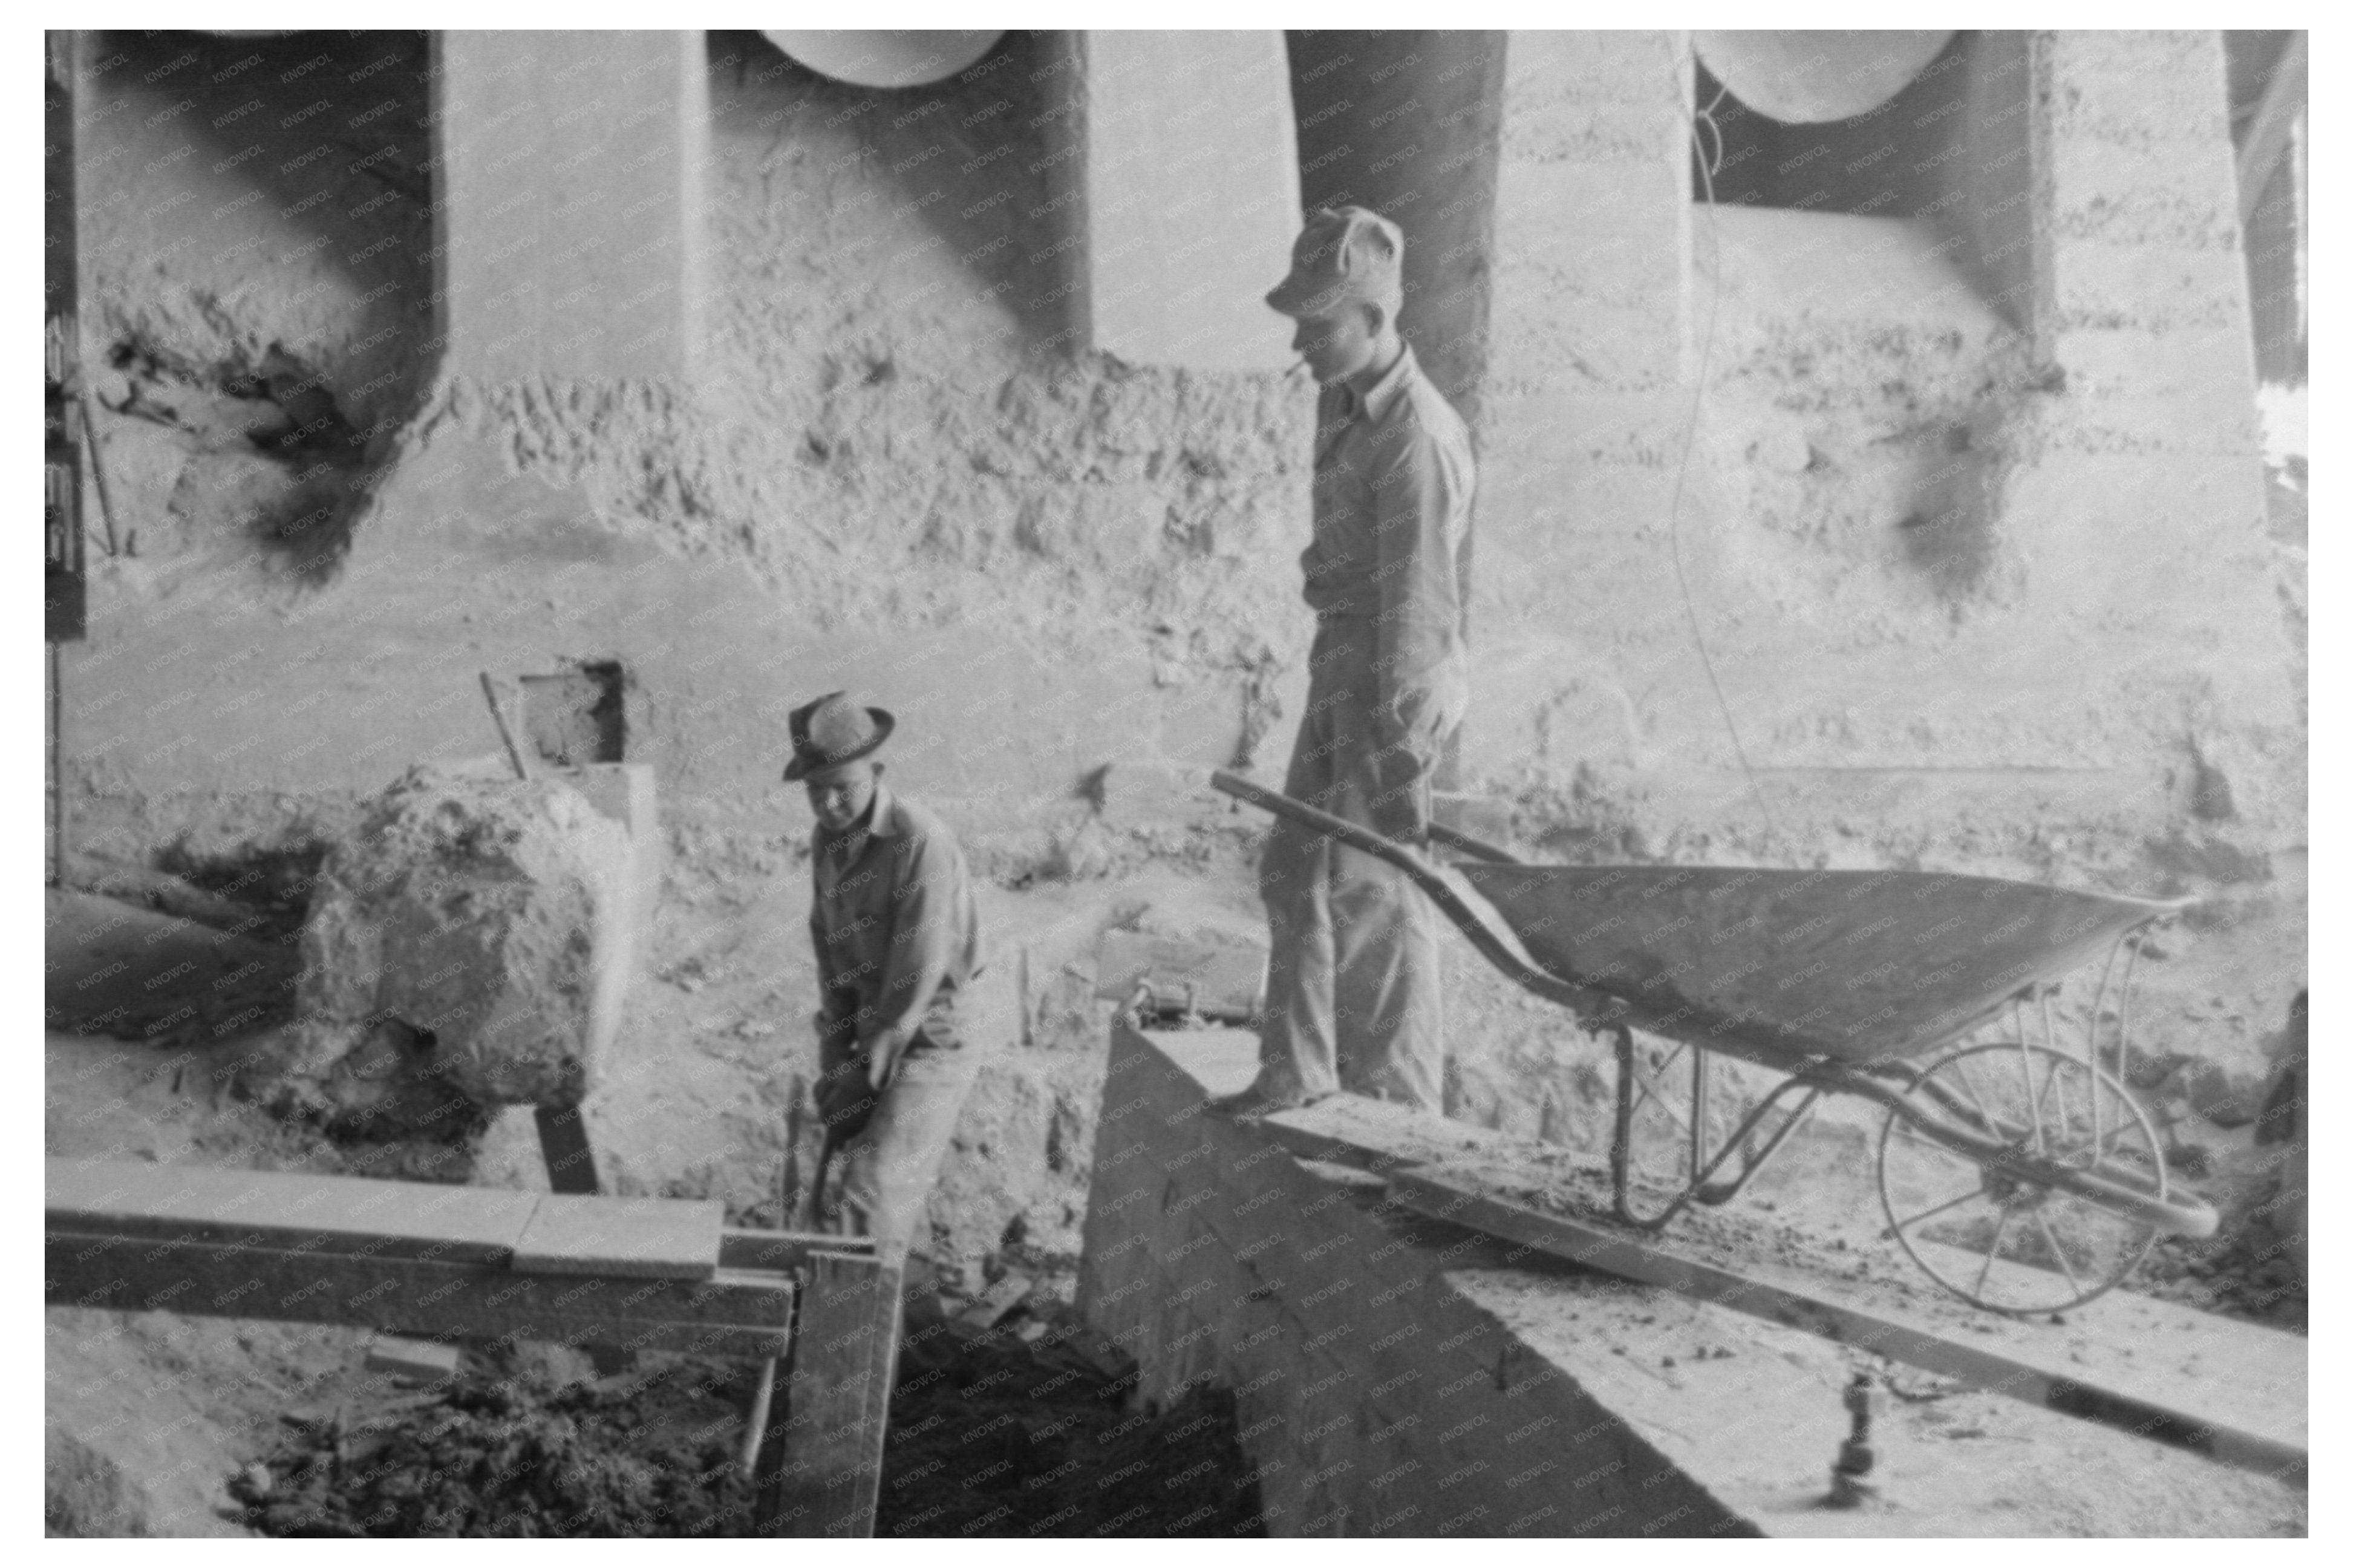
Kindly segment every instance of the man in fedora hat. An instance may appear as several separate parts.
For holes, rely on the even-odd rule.
[[[1293,344],[1322,387],[1315,438],[1312,542],[1302,557],[1305,599],[1317,617],[1307,705],[1284,792],[1407,844],[1427,840],[1431,769],[1467,705],[1461,636],[1461,567],[1475,478],[1467,429],[1398,335],[1403,237],[1395,224],[1362,207],[1315,211],[1294,244],[1291,271],[1266,297],[1269,306],[1298,323]],[[1241,1116],[1300,1104],[1344,1090],[1440,1110],[1441,1022],[1436,914],[1411,881],[1385,863],[1278,818],[1260,870],[1271,940],[1259,1075],[1250,1089],[1221,1103]]]
[[[793,754],[782,777],[804,784],[817,821],[811,856],[814,895],[811,921],[821,1001],[816,1022],[821,1059],[817,1097],[839,1179],[838,1196],[819,1206],[819,1227],[828,1233],[873,1236],[886,1255],[903,1253],[923,1216],[924,1202],[978,1065],[958,1025],[958,1005],[980,968],[976,908],[965,863],[953,834],[936,816],[886,789],[875,754],[894,728],[892,716],[837,691],[792,712],[788,722]]]

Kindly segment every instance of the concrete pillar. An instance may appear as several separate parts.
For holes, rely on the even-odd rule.
[[[1462,741],[1465,776],[1500,775],[1543,757],[1566,768],[1562,751],[1547,744],[1535,715],[1554,712],[1556,738],[1597,752],[1612,750],[1631,709],[1609,633],[1594,628],[1629,590],[1649,595],[1662,552],[1656,535],[1690,407],[1684,375],[1691,219],[1688,131],[1680,95],[1685,47],[1676,32],[1512,31],[1505,45],[1479,497],[1480,561],[1472,609],[1480,695]]]
[[[679,31],[450,31],[438,34],[435,84],[438,194],[436,238],[447,370],[496,382],[527,378],[638,378],[690,373],[700,336],[702,189],[710,117],[702,32]]]
[[[1498,335],[1491,368],[1522,399],[1581,389],[1646,390],[1673,386],[1682,371],[1691,213],[1683,35],[1667,32],[1514,31],[1507,43],[1494,249],[1495,319],[1513,324]]]
[[[1083,39],[1085,112],[1082,155],[1086,230],[1082,297],[1087,342],[1130,363],[1230,372],[1280,369],[1290,363],[1290,326],[1263,304],[1263,295],[1283,275],[1301,217],[1296,143],[1283,34],[1269,31],[1092,31]]]
[[[2285,722],[2280,628],[2271,586],[2247,281],[2241,252],[2222,41],[2218,32],[2059,31],[2032,37],[2034,141],[2039,173],[2037,351],[2063,378],[2063,397],[2045,400],[2040,412],[2041,461],[2014,482],[2006,511],[2035,533],[2044,577],[2068,585],[2074,612],[2094,618],[2115,637],[2138,639],[2181,680],[2211,688],[2214,710],[2235,725]]]

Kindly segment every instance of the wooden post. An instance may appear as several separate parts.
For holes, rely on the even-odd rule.
[[[552,1191],[558,1193],[596,1196],[601,1188],[580,1107],[534,1107],[534,1117]]]
[[[782,1419],[772,1414],[762,1441],[754,1531],[762,1535],[824,1539],[871,1538],[874,1531],[890,1397],[895,1378],[902,1262],[851,1254],[813,1253],[803,1275]]]
[[[594,1196],[600,1192],[600,1182],[580,1107],[534,1107],[534,1118],[552,1192],[561,1194]],[[626,1351],[605,1345],[593,1345],[587,1350],[592,1365],[599,1377],[608,1377],[630,1368],[635,1358]]]

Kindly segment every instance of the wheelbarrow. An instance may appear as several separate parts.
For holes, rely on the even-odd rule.
[[[2066,890],[1997,878],[1908,872],[1531,863],[1440,826],[1430,837],[1464,858],[1447,863],[1231,773],[1214,774],[1217,788],[1403,870],[1487,959],[1530,992],[1569,1008],[1588,1031],[1614,1036],[1617,1076],[1609,1178],[1617,1219],[1649,1231],[1663,1227],[1692,1204],[1722,1205],[1737,1194],[1828,1093],[1861,1095],[1884,1108],[1876,1171],[1889,1235],[1937,1283],[1981,1308],[2019,1315],[2061,1310],[2097,1297],[2127,1277],[2160,1234],[2209,1237],[2219,1224],[2211,1205],[2170,1187],[2158,1129],[2120,1077],[2130,1027],[2129,991],[2142,932],[2191,905]],[[2105,956],[2098,992],[2073,1050],[2053,1028],[2049,1002],[2061,977]],[[1711,1060],[1720,1054],[1781,1075],[1758,1102],[1736,1117],[1711,1104]],[[2116,982],[2113,1039],[2100,1040],[2111,981]],[[1956,1044],[1998,1020],[2000,1038]]]

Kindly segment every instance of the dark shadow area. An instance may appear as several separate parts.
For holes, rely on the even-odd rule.
[[[124,519],[153,556],[189,543],[243,541],[281,575],[320,582],[339,568],[373,477],[431,376],[430,119],[428,37],[421,32],[306,32],[269,37],[225,37],[207,33],[109,31],[88,37],[76,104],[81,249],[91,289],[83,348],[101,408],[170,429],[193,453],[186,477],[159,515]],[[206,461],[259,455],[266,463]]]

